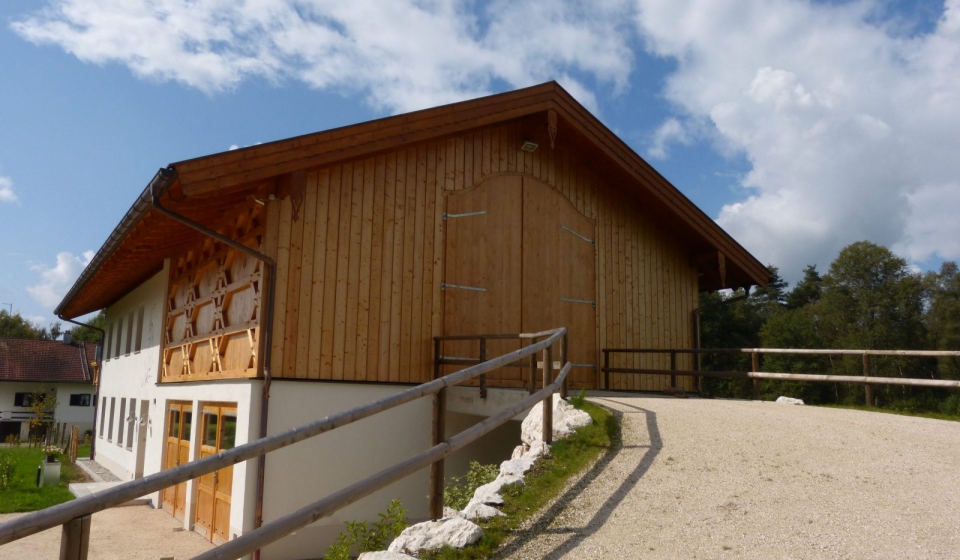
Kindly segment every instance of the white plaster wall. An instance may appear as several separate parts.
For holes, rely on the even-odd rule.
[[[153,401],[157,382],[163,326],[163,309],[168,273],[166,264],[163,270],[133,290],[107,309],[107,327],[109,333],[117,321],[123,318],[123,327],[120,331],[121,345],[121,355],[103,361],[100,379],[95,457],[96,461],[110,470],[122,480],[132,480],[135,473],[137,452],[135,444],[128,447],[126,428],[127,424],[120,416],[120,399],[137,398],[135,415],[139,414],[141,399],[149,399],[151,403],[148,421],[156,418],[156,409]],[[142,349],[138,352],[134,351],[135,345],[131,345],[131,353],[124,356],[127,334],[126,321],[131,311],[134,315],[134,321],[141,305],[145,308],[142,338]],[[99,408],[106,396],[106,422],[110,421],[110,398],[116,399],[112,440],[107,439],[109,430],[100,428],[100,418],[104,417]],[[136,422],[133,435],[134,443],[138,440],[139,430],[148,428],[148,424],[141,426]],[[124,429],[124,442],[122,446],[118,444],[118,429]],[[104,357],[114,354],[112,348],[104,350]],[[130,417],[129,400],[125,416]],[[116,345],[115,337],[111,342],[111,347]],[[136,327],[132,333],[136,337]],[[114,338],[118,331],[114,330]]]
[[[176,401],[190,402],[193,406],[193,416],[190,457],[191,462],[199,458],[200,428],[200,412],[204,403],[235,403],[237,407],[237,421],[236,446],[242,445],[258,438],[259,429],[262,382],[246,380],[225,380],[214,382],[198,384],[190,383],[157,385],[151,401],[151,418],[148,424],[144,475],[153,474],[162,470],[166,428],[165,423],[169,403]],[[256,459],[234,465],[231,498],[230,533],[232,537],[253,529],[256,501]],[[187,502],[184,529],[193,529],[196,503],[196,481],[190,481],[187,485]],[[151,494],[151,502],[156,508],[161,508],[161,492]]]
[[[95,411],[95,406],[70,406],[70,394],[90,394],[92,402],[95,389],[92,384],[64,383],[55,385],[58,401],[54,421],[68,424],[68,426],[78,425],[82,437],[85,430],[91,430]]]
[[[311,503],[428,448],[431,438],[432,401],[429,396],[270,454],[267,459],[264,510],[264,523]],[[426,518],[429,469],[424,469],[265,548],[262,553],[263,560],[321,557],[349,520],[376,520],[378,513],[384,512],[392,498],[400,498],[411,519]],[[363,384],[273,381],[269,419],[269,433],[273,434],[405,390],[403,386]]]
[[[48,392],[52,389],[58,399],[58,404],[54,416],[53,422],[66,422],[70,426],[77,425],[82,433],[86,430],[91,429],[95,410],[93,406],[83,407],[69,406],[70,395],[76,393],[93,394],[95,390],[92,384],[64,383],[45,383],[4,381],[0,386],[0,412],[3,416],[0,420],[10,420],[13,413],[27,414],[32,412],[31,408],[14,406],[16,393],[25,393]],[[28,422],[22,422],[21,438],[25,438]]]

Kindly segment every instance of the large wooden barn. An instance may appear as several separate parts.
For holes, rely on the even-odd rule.
[[[172,164],[155,175],[56,311],[66,319],[107,308],[107,348],[100,392],[97,458],[123,478],[133,478],[257,438],[262,424],[270,434],[433,378],[436,336],[527,332],[567,326],[574,387],[598,388],[601,348],[689,347],[693,342],[692,314],[700,291],[767,283],[767,271],[759,262],[558,85],[549,84]],[[194,481],[154,499],[212,540],[223,541],[254,526],[258,500],[267,521],[426,446],[429,437],[429,405],[411,405],[365,427],[351,427],[269,456],[264,491],[256,496],[254,466],[241,464],[216,479]],[[363,517],[398,495],[415,516],[424,515],[426,482],[414,476],[266,549],[267,557],[299,558],[340,531],[341,520]],[[504,399],[530,386],[529,369],[507,368],[489,378],[487,385]],[[610,389],[659,390],[669,385],[669,376],[614,374]],[[448,422],[466,426],[484,412],[466,401]],[[476,356],[475,342],[446,342],[443,355]],[[633,357],[612,365],[666,367],[657,357]],[[490,341],[488,357],[517,348],[517,341]],[[217,236],[240,243],[266,256],[263,261]]]

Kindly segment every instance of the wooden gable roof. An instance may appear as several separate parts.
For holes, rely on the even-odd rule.
[[[524,89],[353,125],[175,163],[160,171],[141,194],[54,312],[60,317],[71,318],[102,309],[162,269],[164,259],[176,255],[201,240],[199,233],[160,214],[151,205],[155,189],[165,206],[215,229],[224,216],[231,216],[253,196],[284,195],[284,179],[301,170],[387,151],[404,145],[449,136],[480,127],[518,119],[547,125],[549,112],[555,116],[560,138],[576,143],[579,151],[624,189],[626,195],[641,197],[668,231],[682,240],[696,256],[692,262],[703,270],[702,289],[766,284],[769,276],[764,266],[554,81]]]

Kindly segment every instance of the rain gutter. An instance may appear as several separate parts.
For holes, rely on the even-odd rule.
[[[265,306],[264,319],[261,326],[264,337],[264,348],[261,362],[263,369],[264,383],[262,392],[259,439],[267,436],[270,388],[272,379],[270,369],[276,277],[276,265],[274,260],[270,257],[204,226],[161,205],[160,197],[177,178],[176,169],[171,166],[159,170],[148,187],[151,194],[151,206],[160,213],[238,251],[242,252],[262,262],[270,270],[267,301]],[[255,530],[262,525],[265,472],[265,455],[259,455],[257,462],[257,478]],[[254,552],[254,559],[259,559],[260,550]]]

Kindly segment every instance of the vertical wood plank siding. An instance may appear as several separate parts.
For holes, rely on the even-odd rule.
[[[432,337],[442,334],[443,314],[440,284],[442,280],[445,192],[471,188],[492,174],[526,173],[554,187],[588,218],[597,219],[597,347],[688,347],[692,339],[690,313],[697,305],[697,273],[683,249],[646,218],[642,203],[609,185],[564,146],[562,132],[553,151],[545,141],[535,153],[519,151],[520,124],[506,123],[450,138],[412,145],[395,152],[307,171],[306,194],[296,221],[289,198],[269,202],[267,235],[273,242],[266,245],[278,262],[277,300],[273,341],[274,370],[276,377],[355,381],[424,382],[432,376]],[[655,390],[668,386],[669,376],[610,375],[612,389]],[[630,367],[669,367],[669,356],[616,356],[611,365]],[[678,368],[692,368],[690,356],[679,356]],[[688,390],[693,388],[691,378],[679,378]]]

